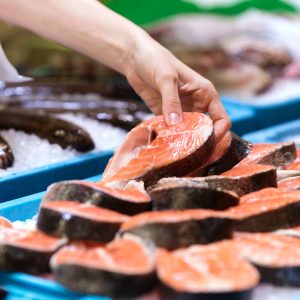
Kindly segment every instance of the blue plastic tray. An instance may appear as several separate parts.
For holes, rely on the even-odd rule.
[[[103,300],[108,298],[93,296],[89,296],[72,292],[64,288],[60,285],[52,281],[35,276],[21,273],[12,273],[0,272],[0,286],[5,289],[8,293],[6,300],[24,299],[48,300],[66,299],[83,300]],[[0,215],[5,217],[12,221],[20,220],[23,221],[32,217],[37,214],[40,202],[44,192],[41,192],[33,195],[13,200],[0,204]],[[95,181],[99,180],[99,175],[86,180]]]
[[[277,101],[273,104],[242,102],[236,99],[227,97],[222,97],[223,102],[225,106],[229,104],[233,104],[240,108],[246,108],[251,109],[255,112],[255,117],[256,129],[260,129],[289,121],[299,118],[300,108],[300,97],[296,98],[286,99],[282,99],[281,101]]]
[[[49,280],[34,276],[22,273],[12,273],[0,272],[0,286],[8,292],[8,294],[5,300],[56,300],[60,299],[73,300],[111,300],[108,298],[81,294],[72,292],[66,289],[59,284]],[[0,215],[5,217],[12,221],[20,220],[23,221],[36,215],[38,211],[41,199],[43,197],[44,191],[33,195],[6,202],[0,204]],[[86,180],[92,181],[96,181],[100,179],[100,176],[95,176]],[[299,296],[289,300],[300,300]]]
[[[223,103],[232,123],[232,130],[236,133],[240,135],[245,134],[252,131],[257,130],[255,119],[255,113],[253,109],[245,107],[241,107],[241,106],[235,104],[229,103],[225,101]]]
[[[112,155],[113,151],[102,152],[85,154],[70,160],[45,166],[10,175],[0,178],[0,202],[3,202],[39,192],[44,191],[47,187],[50,184],[57,181],[71,179],[82,179],[102,173],[109,159]]]
[[[285,140],[287,136],[294,135],[300,135],[300,119],[293,121],[274,126],[260,130],[242,136],[246,139],[255,143],[260,143],[269,142],[267,143],[281,142]]]

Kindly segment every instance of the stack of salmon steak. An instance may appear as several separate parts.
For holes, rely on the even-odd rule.
[[[215,140],[213,124],[209,117],[200,113],[183,113],[183,121],[178,125],[167,128],[161,115],[142,123],[129,132],[122,146],[116,150],[106,169],[100,182],[70,181],[59,182],[51,185],[42,200],[38,217],[36,230],[17,230],[3,219],[0,225],[0,268],[7,271],[18,271],[38,274],[51,271],[55,280],[73,291],[120,298],[136,297],[155,290],[161,299],[251,299],[251,292],[261,282],[282,286],[300,286],[300,174],[295,144],[291,142],[272,144],[251,144],[229,131],[219,142]]]

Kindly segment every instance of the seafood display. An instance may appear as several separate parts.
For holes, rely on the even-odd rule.
[[[5,248],[12,258],[1,266],[1,270],[35,273],[52,272],[53,279],[65,287],[78,292],[120,298],[133,298],[155,290],[158,299],[226,299],[251,300],[253,290],[262,282],[278,286],[300,286],[300,279],[298,273],[300,258],[298,251],[300,218],[300,207],[299,176],[295,176],[294,171],[286,170],[297,158],[295,143],[263,144],[250,144],[229,131],[220,143],[215,144],[212,122],[206,115],[199,113],[184,113],[182,123],[171,127],[166,127],[161,116],[155,117],[143,122],[128,133],[124,142],[116,151],[108,165],[101,181],[93,182],[75,180],[58,182],[51,185],[42,198],[35,229],[20,229],[5,219],[0,219],[0,236],[5,247],[12,245],[24,253],[24,263],[16,264],[15,252]],[[27,266],[27,260],[34,251],[41,260],[31,260],[31,266]],[[11,245],[6,235],[8,231],[19,233],[11,234]],[[195,169],[202,175],[192,176]],[[30,233],[38,238],[26,238]],[[40,240],[43,236],[45,240],[43,246]]]

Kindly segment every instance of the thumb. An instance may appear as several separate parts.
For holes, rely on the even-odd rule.
[[[168,126],[172,126],[177,124],[181,122],[182,116],[182,109],[178,91],[178,85],[177,80],[173,79],[168,79],[164,81],[163,80],[160,90],[161,90],[162,102],[162,111],[164,116],[165,122]]]

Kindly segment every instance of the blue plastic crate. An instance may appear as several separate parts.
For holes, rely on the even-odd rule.
[[[20,172],[0,178],[0,202],[7,201],[21,197],[43,191],[52,183],[57,181],[71,179],[82,179],[102,173],[109,159],[112,155],[114,151],[106,151],[104,152],[92,153],[84,154],[73,159],[62,162],[28,170],[29,171]]]
[[[255,143],[272,143],[286,141],[287,136],[300,135],[300,119],[292,121],[260,130],[244,135],[243,137],[248,140]]]
[[[0,286],[5,289],[8,293],[6,300],[24,299],[33,300],[55,300],[59,299],[90,300],[104,300],[109,298],[93,296],[88,296],[83,294],[72,292],[66,289],[59,284],[50,280],[35,276],[21,273],[12,273],[0,272]],[[0,204],[0,215],[7,218],[12,221],[20,220],[23,221],[32,217],[37,214],[42,196],[43,196],[44,192],[36,194],[10,201]],[[86,180],[92,181],[96,181],[100,179],[100,176],[95,176]]]
[[[283,99],[272,104],[268,103],[260,103],[242,102],[237,99],[232,98],[228,97],[222,97],[223,102],[225,106],[229,104],[233,104],[240,108],[246,108],[250,109],[254,111],[255,117],[256,129],[260,129],[268,127],[274,125],[290,121],[299,118],[300,110],[300,97],[288,99]]]
[[[255,113],[253,109],[245,107],[242,107],[238,105],[230,103],[225,102],[223,102],[223,103],[232,123],[232,130],[236,133],[240,135],[245,134],[252,131],[257,130],[255,119]]]
[[[0,286],[8,292],[8,294],[5,300],[57,300],[62,299],[71,300],[110,300],[110,298],[82,294],[69,291],[59,284],[49,280],[35,276],[22,273],[9,273],[0,271]],[[24,221],[29,218],[32,218],[38,211],[39,205],[44,192],[41,192],[33,195],[6,202],[0,204],[0,215],[5,217],[12,221],[19,220]],[[86,180],[96,181],[101,178],[97,176]],[[299,296],[292,299],[289,300],[300,300]]]

